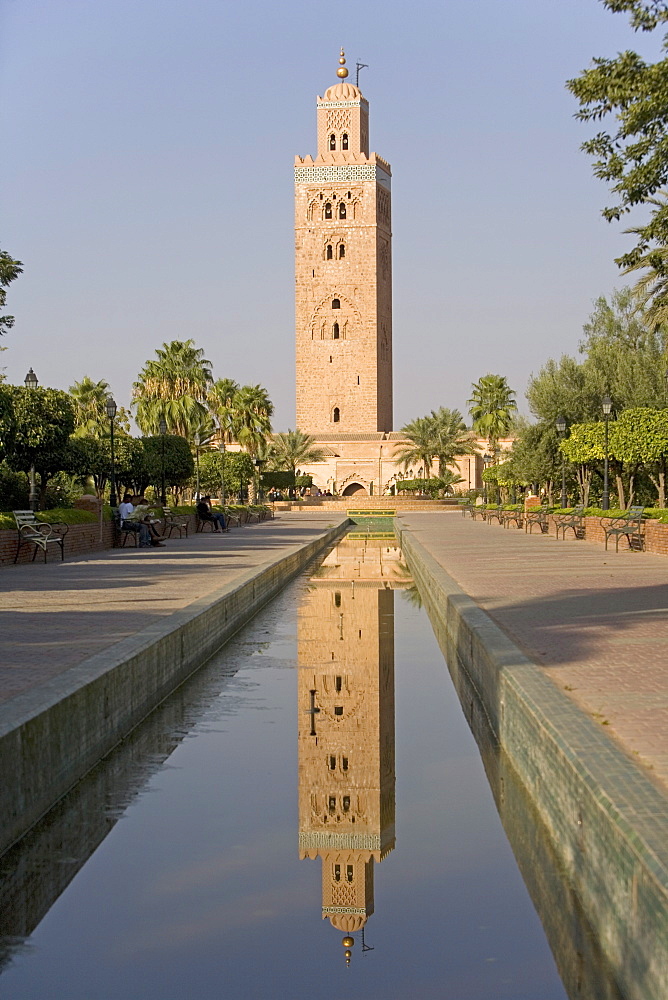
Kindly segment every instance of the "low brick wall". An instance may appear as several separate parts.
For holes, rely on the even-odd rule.
[[[113,524],[109,521],[103,521],[101,527],[100,522],[70,525],[65,540],[64,551],[66,560],[69,556],[79,556],[98,551],[113,548],[115,536]],[[17,530],[0,530],[0,566],[10,565],[14,563],[17,545]],[[34,545],[22,545],[18,561],[19,565],[33,560]],[[189,535],[196,532],[196,517],[194,513],[187,515],[178,515],[179,520],[187,521]],[[61,555],[59,546],[51,545],[47,552],[47,562],[60,561]],[[39,549],[35,557],[36,562],[42,562],[45,556]],[[130,537],[126,543],[127,547],[133,546],[134,542]],[[178,531],[173,531],[172,537],[179,538]]]
[[[664,555],[668,554],[668,525],[649,518],[644,525],[645,551]],[[608,523],[607,519],[592,516],[585,519],[585,542],[605,544],[604,530],[602,522]],[[554,516],[550,516],[550,534],[556,534],[556,521]],[[619,543],[619,548],[630,548],[627,538],[621,537]],[[616,539],[612,537],[608,544],[614,548]],[[573,533],[569,530],[566,537],[573,537]]]

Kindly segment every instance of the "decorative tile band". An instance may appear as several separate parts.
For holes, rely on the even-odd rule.
[[[360,914],[365,915],[367,912],[366,908],[356,907],[328,907],[322,906],[322,914]]]
[[[368,110],[368,102],[365,98],[360,100],[340,101],[332,102],[322,101],[317,104],[318,109],[322,108],[331,109],[345,109],[353,107],[364,107]]]
[[[346,164],[342,165],[315,166],[311,167],[295,167],[295,183],[353,182],[375,180],[389,191],[391,187],[391,178],[381,167],[370,164]]]
[[[321,832],[315,832],[309,833],[299,832],[299,847],[304,849],[313,848],[319,848],[381,851],[381,836],[372,834],[341,834]]]

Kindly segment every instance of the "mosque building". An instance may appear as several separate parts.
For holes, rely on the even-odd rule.
[[[295,158],[296,394],[296,426],[315,438],[326,459],[301,470],[312,475],[316,487],[346,496],[387,494],[402,472],[393,460],[406,438],[393,430],[391,166],[369,147],[369,104],[357,86],[350,83],[342,49],[336,82],[317,98],[317,155]],[[469,455],[458,463],[463,490],[480,483],[481,459]],[[422,475],[417,467],[408,474]]]

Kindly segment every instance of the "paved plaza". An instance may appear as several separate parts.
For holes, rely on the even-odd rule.
[[[336,512],[303,511],[216,534],[208,531],[185,538],[171,537],[164,548],[137,549],[133,547],[96,552],[91,555],[43,564],[39,562],[0,569],[0,703],[45,681],[230,582],[294,546],[310,542],[331,525],[342,519]]]
[[[466,593],[470,595],[538,666],[589,715],[601,724],[665,786],[668,782],[668,557],[629,551],[605,551],[603,545],[533,534],[451,514],[405,514],[401,520]]]

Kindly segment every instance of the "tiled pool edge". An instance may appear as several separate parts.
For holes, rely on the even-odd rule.
[[[45,683],[27,691],[0,706],[0,855],[26,833],[72,786],[267,603],[316,556],[334,542],[348,525],[345,517],[306,544],[298,544],[153,625],[107,648]]]
[[[418,585],[441,649],[456,649],[458,662],[454,669],[465,670],[482,703],[491,727],[552,836],[559,856],[580,897],[587,917],[599,937],[602,949],[628,997],[651,1000],[668,995],[668,800],[635,762],[540,671],[458,585],[399,519],[395,525],[409,567]]]

